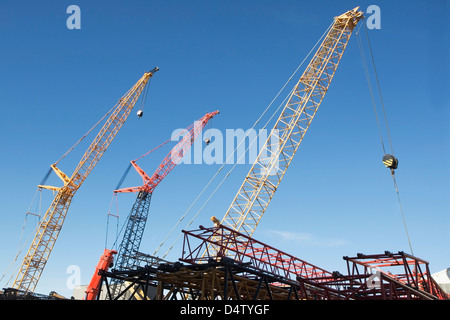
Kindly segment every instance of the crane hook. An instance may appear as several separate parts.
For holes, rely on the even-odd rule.
[[[391,173],[393,174],[395,169],[397,169],[398,165],[398,159],[392,155],[388,154],[385,154],[382,159],[383,163],[387,168],[391,169]]]
[[[143,110],[141,109],[137,111],[137,115],[139,119],[140,118],[143,116]]]

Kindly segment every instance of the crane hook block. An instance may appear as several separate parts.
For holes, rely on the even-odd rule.
[[[393,172],[393,170],[397,169],[398,165],[398,159],[393,156],[394,155],[387,154],[385,155],[384,155],[382,160],[384,165],[388,168],[392,170]]]
[[[221,224],[219,220],[214,216],[212,216],[211,219],[211,221],[213,221],[215,227],[219,226]]]
[[[141,118],[143,115],[143,110],[138,110],[137,113],[138,118]]]

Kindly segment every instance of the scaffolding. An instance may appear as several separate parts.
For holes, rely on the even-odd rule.
[[[450,297],[438,285],[431,276],[428,262],[403,252],[394,253],[388,252],[372,255],[359,254],[355,257],[343,257],[347,264],[347,274],[344,275],[337,271],[327,271],[222,225],[209,228],[201,227],[196,230],[184,231],[183,253],[178,262],[158,261],[158,257],[150,257],[152,263],[132,270],[101,272],[102,282],[107,293],[105,299],[141,299],[164,300],[446,300]],[[108,279],[118,279],[127,283],[114,298],[110,295],[111,290]]]

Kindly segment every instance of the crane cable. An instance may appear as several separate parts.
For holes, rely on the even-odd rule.
[[[254,144],[258,137],[259,137],[260,133],[255,137],[249,144],[245,151],[236,162],[214,190],[213,191],[194,216],[189,222],[186,227],[190,226],[209,201],[222,185],[225,181],[230,175],[240,161],[247,153],[250,147]],[[292,90],[286,97],[269,119],[263,127],[264,130],[268,124],[273,118],[284,104],[292,92]],[[163,260],[168,254],[174,246],[182,234],[180,234],[177,238],[167,251],[162,257]],[[168,236],[173,232],[178,223],[177,223],[171,231]],[[155,255],[158,250],[164,242],[163,241],[154,254]],[[184,219],[185,215],[178,221],[180,222]],[[228,157],[234,156],[234,152]],[[245,140],[245,137],[241,142]],[[225,165],[227,162],[225,160]],[[236,151],[237,147],[236,148],[234,151]]]
[[[113,111],[116,106],[115,106],[109,110],[103,117],[80,138],[67,152],[62,155],[60,159],[55,162],[54,165],[58,164],[61,160],[65,157],[89,134],[101,121]]]
[[[151,77],[148,82],[145,86],[145,88],[144,88],[140,104],[140,108],[138,111],[138,118],[142,117],[145,105],[147,98],[148,93],[148,89],[150,85],[152,78],[153,77]]]
[[[125,226],[125,222],[122,226],[120,232],[118,232],[118,219],[119,221],[118,206],[117,193],[114,193],[111,202],[109,210],[107,214],[106,238],[105,241],[105,248],[107,248],[107,244],[109,231],[109,217],[112,216],[117,219],[116,228],[116,235],[113,247],[116,245],[123,230]],[[189,133],[195,125],[195,121],[193,125],[192,123],[187,129],[181,130],[178,134],[174,135],[169,139],[145,153],[140,156],[131,162],[134,162],[135,162],[147,156],[156,150],[162,147],[168,143],[175,140],[178,137],[187,132]],[[117,185],[115,188],[115,190],[119,189],[127,176],[132,166],[130,163],[127,167]],[[116,203],[116,214],[111,214],[111,210],[112,206],[114,199]],[[210,124],[212,119],[207,123]],[[130,218],[128,217],[126,221]]]
[[[233,156],[241,144],[245,141],[245,137],[236,147],[229,157],[222,165],[202,190],[197,197],[184,213],[175,225],[156,249],[153,255],[156,255],[157,253],[177,227],[200,198],[206,190],[228,162],[231,156]],[[332,23],[325,31],[306,56],[279,91],[253,125],[250,130],[255,128],[262,118],[267,112],[275,101],[283,91],[307,59],[329,31],[334,23]],[[223,183],[229,176],[236,166],[239,161],[236,162],[209,197],[186,226],[186,227],[190,226],[207,203],[212,197]],[[265,128],[282,106],[292,92],[293,88],[283,101],[278,107],[266,123],[263,128]],[[162,258],[166,257],[181,236],[180,234]],[[260,133],[258,133],[257,137],[251,142],[242,156],[245,156],[246,152],[255,141]]]
[[[142,158],[147,156],[148,155],[166,144],[171,141],[175,141],[175,137],[176,138],[181,135],[187,133],[185,132],[189,133],[189,131],[193,128],[194,124],[191,124],[188,128],[181,130],[180,131],[177,135],[173,136],[169,139],[162,143],[156,147],[145,153],[134,160],[132,161],[135,162]]]
[[[5,272],[0,278],[0,283],[11,268],[15,263],[25,247],[29,242],[32,238],[38,228],[40,219],[41,211],[42,193],[42,189],[38,188],[33,198],[25,215],[24,223],[23,223],[16,255],[8,267]],[[34,216],[38,217],[38,222],[35,227],[35,232],[29,234],[28,239],[21,245],[27,223],[28,217],[30,214]],[[38,193],[39,193],[39,203],[37,206],[38,214],[31,213],[30,210]],[[15,273],[14,271],[6,283],[7,286],[12,279]],[[14,269],[17,270],[17,267]]]
[[[117,104],[111,108],[103,117],[86,132],[73,146],[62,155],[60,159],[59,159],[53,164],[56,165],[72,151],[78,144],[82,142],[91,131],[97,126],[116,108]],[[151,77],[149,81],[146,85],[143,90],[144,91],[141,99],[140,110],[143,110],[147,97],[148,90],[149,84],[151,81]],[[48,175],[47,173],[47,179],[48,177],[49,173]]]
[[[381,143],[384,155],[386,155],[385,144],[384,144],[382,132],[378,115],[373,91],[368,68],[361,38],[359,31],[361,27],[361,25],[357,32],[358,45],[360,50],[362,61],[369,89],[373,106],[378,128],[380,136]],[[361,23],[364,25],[366,37],[368,45],[370,56],[375,77],[381,104],[388,138],[392,154],[394,154],[393,146],[386,115],[384,103],[382,96],[380,83],[376,69],[372,48],[370,43],[369,36],[367,29],[366,23]],[[410,249],[413,256],[414,254],[410,238],[403,209],[401,202],[400,197],[397,181],[396,181],[394,168],[391,168],[391,175],[393,179],[394,187],[396,192],[405,231]]]
[[[118,229],[119,231],[119,216],[118,207],[117,194],[115,193],[114,192],[107,215],[106,235],[105,240],[105,249],[108,248],[108,244],[109,224],[110,220],[109,222],[111,216],[115,218],[116,218],[116,229],[115,231],[116,233],[114,245],[116,242],[119,234]],[[113,206],[113,205],[115,201],[116,213],[116,214],[111,213],[111,210]]]
[[[115,246],[122,232],[125,225],[126,224],[122,225],[120,232],[118,232],[119,219],[118,206],[117,193],[113,193],[113,195],[109,209],[107,215],[107,221],[105,239],[105,248],[107,248],[108,237],[109,233],[109,217],[112,216],[117,219],[116,224],[116,234],[113,246]],[[119,181],[114,190],[120,189],[120,188],[128,174],[132,166],[131,162],[130,162]],[[134,160],[132,161],[134,162],[146,156],[173,140],[173,138],[171,138],[162,143]],[[114,200],[116,204],[116,214],[111,214],[111,210]],[[180,132],[177,136],[181,134]]]
[[[174,141],[174,139],[183,133],[185,132],[181,131],[180,133],[172,137],[144,154],[140,156],[134,160],[132,162],[135,162],[139,160],[144,157],[145,157],[166,144],[171,141]],[[130,162],[119,181],[114,190],[120,189],[121,186],[128,174],[132,166],[132,163]]]

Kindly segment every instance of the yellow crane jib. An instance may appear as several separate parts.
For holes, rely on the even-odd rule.
[[[328,89],[354,28],[363,17],[363,12],[357,7],[339,16],[335,17],[323,41],[290,94],[289,98],[284,107],[276,123],[244,181],[220,224],[249,236],[252,235],[266,210],[312,121]]]
[[[160,69],[155,68],[145,73],[136,83],[117,103],[112,110],[110,115],[84,154],[70,178],[54,165],[50,166],[53,170],[63,182],[64,186],[59,188],[57,187],[41,185],[39,187],[56,191],[57,192],[51,204],[39,224],[31,244],[23,260],[18,273],[13,284],[13,288],[33,293],[53,248],[63,224],[71,202],[76,192],[100,159],[126,120],[142,92],[155,72]]]

